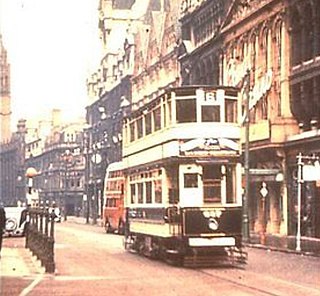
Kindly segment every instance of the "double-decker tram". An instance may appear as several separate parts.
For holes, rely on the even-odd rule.
[[[153,258],[160,258],[175,264],[190,266],[199,266],[228,263],[235,264],[245,263],[247,258],[242,243],[242,170],[240,160],[240,128],[241,106],[238,89],[230,87],[188,86],[169,89],[125,118],[123,134],[123,165],[125,181],[125,201],[126,215],[125,248]]]
[[[107,233],[111,232],[115,232],[120,234],[124,233],[125,220],[124,205],[124,184],[123,167],[122,162],[115,162],[110,164],[109,164],[106,170],[105,181],[104,196],[103,219],[103,224]]]

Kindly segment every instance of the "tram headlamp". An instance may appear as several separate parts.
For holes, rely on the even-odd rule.
[[[211,217],[208,221],[208,225],[209,229],[214,230],[212,231],[216,231],[218,229],[219,225],[218,221],[216,219],[212,218]]]

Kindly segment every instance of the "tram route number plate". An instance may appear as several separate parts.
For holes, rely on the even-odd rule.
[[[235,238],[231,237],[218,237],[214,238],[189,238],[189,245],[192,247],[211,246],[235,246]]]

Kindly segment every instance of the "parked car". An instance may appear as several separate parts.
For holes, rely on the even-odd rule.
[[[60,208],[54,207],[50,207],[48,210],[48,211],[50,214],[54,214],[54,221],[57,222],[61,222],[62,219],[61,212]]]
[[[3,234],[6,236],[24,236],[29,221],[27,208],[23,207],[5,207],[6,219],[5,233]]]

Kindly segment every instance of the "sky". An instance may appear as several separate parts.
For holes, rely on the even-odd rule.
[[[101,47],[98,30],[98,0],[0,0],[0,28],[4,45],[7,50],[9,62],[11,66],[11,89],[12,119],[14,127],[18,119],[23,118],[28,119],[40,117],[48,117],[53,108],[61,109],[63,119],[71,121],[85,114],[85,108],[89,103],[86,88],[86,80],[93,71],[97,70],[99,61],[101,57]]]

